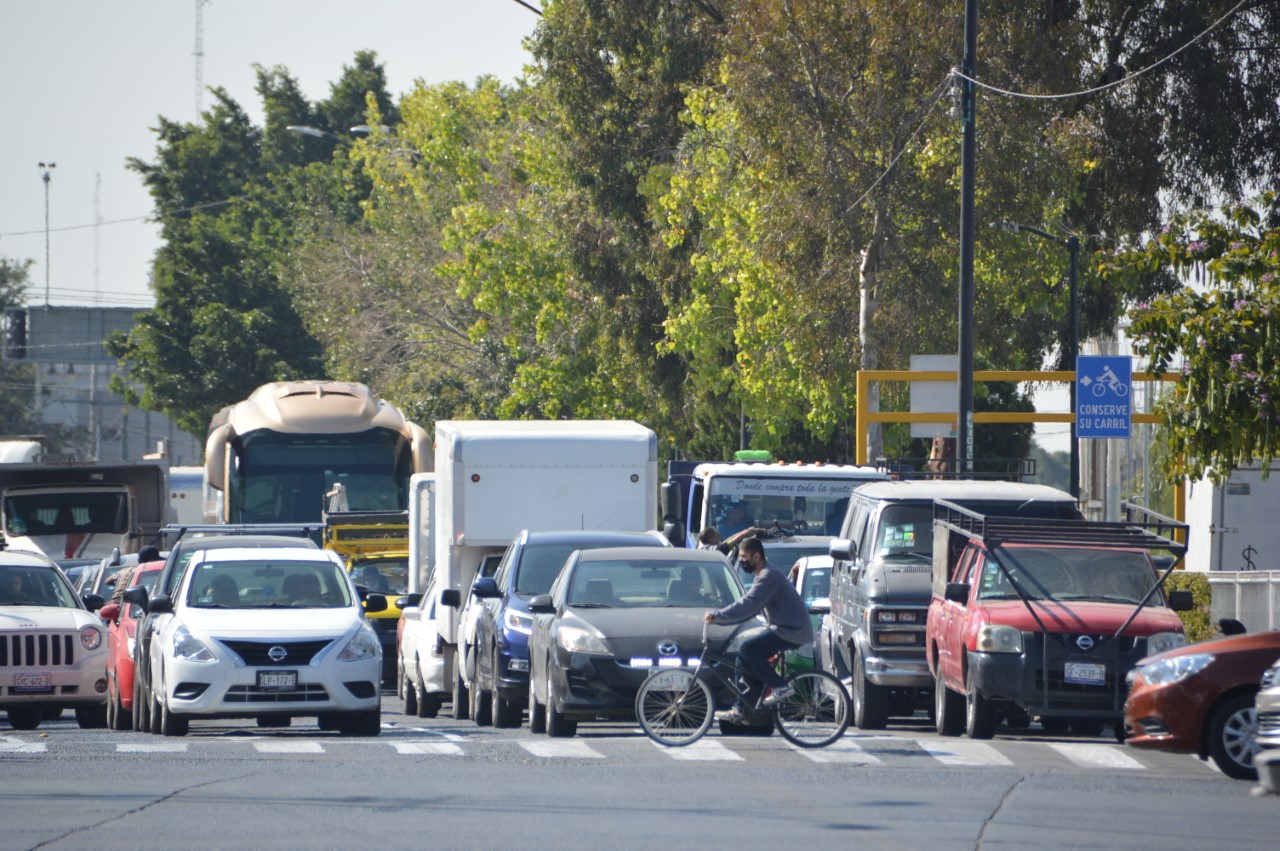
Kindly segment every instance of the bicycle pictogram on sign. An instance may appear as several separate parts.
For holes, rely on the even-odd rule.
[[[1083,438],[1129,438],[1131,433],[1131,420],[1130,387],[1132,376],[1132,359],[1128,356],[1079,356],[1077,360],[1076,436]]]

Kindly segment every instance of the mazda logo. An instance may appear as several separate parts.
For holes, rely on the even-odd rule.
[[[665,656],[673,656],[679,653],[679,648],[676,643],[668,641],[658,643],[657,648],[659,653]]]
[[[270,647],[267,654],[270,659],[275,662],[279,662],[285,659],[288,655],[287,651],[284,647],[277,645]]]
[[[1095,645],[1094,639],[1088,635],[1081,635],[1076,640],[1076,644],[1079,649],[1086,652],[1092,650]]]

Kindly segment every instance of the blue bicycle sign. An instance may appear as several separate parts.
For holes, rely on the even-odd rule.
[[[1129,438],[1131,434],[1131,421],[1130,386],[1132,378],[1132,359],[1128,356],[1081,356],[1077,358],[1076,435],[1080,438]]]

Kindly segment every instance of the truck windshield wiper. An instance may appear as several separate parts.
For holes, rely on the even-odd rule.
[[[612,608],[612,605],[601,603],[574,603],[570,605],[574,608]]]

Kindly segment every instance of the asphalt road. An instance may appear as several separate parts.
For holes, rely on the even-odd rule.
[[[926,725],[894,727],[878,736],[853,732],[835,747],[818,751],[795,750],[781,738],[728,738],[712,733],[691,749],[657,747],[630,724],[582,724],[573,739],[555,740],[520,730],[495,730],[445,717],[427,720],[404,716],[394,695],[384,697],[384,730],[377,738],[346,738],[317,730],[312,719],[299,719],[288,729],[263,730],[238,722],[193,722],[190,736],[168,739],[146,734],[79,730],[70,715],[25,733],[0,727],[0,849],[151,848],[603,848],[607,847],[862,848],[1273,848],[1280,844],[1280,797],[1254,798],[1250,784],[1229,780],[1192,756],[1137,751],[1105,738],[1002,734],[987,744],[936,737]]]

